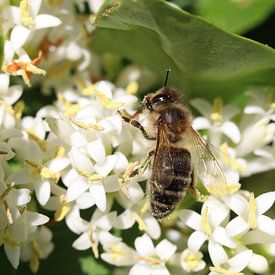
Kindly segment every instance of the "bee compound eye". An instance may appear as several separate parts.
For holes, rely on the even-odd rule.
[[[153,103],[165,103],[170,102],[170,98],[169,94],[160,94],[156,96],[153,98]]]

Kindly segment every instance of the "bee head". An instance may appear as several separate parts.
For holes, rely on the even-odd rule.
[[[166,87],[164,87],[155,93],[149,95],[144,98],[143,102],[146,108],[150,111],[154,111],[159,108],[173,103],[177,103],[180,102],[181,96],[180,92],[178,91],[174,88]]]

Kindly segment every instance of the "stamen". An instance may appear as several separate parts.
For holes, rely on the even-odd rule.
[[[236,271],[231,271],[224,269],[221,267],[210,267],[210,271],[215,272],[222,275],[244,275],[244,273],[234,272]]]
[[[213,106],[213,110],[210,116],[210,118],[218,125],[216,126],[221,126],[222,122],[222,114],[221,114],[223,106],[223,100],[221,98],[217,97],[214,101]]]
[[[93,233],[91,231],[89,234],[89,238],[91,243],[91,247],[94,255],[96,259],[97,258],[98,260],[99,256],[98,245],[97,239],[96,241],[93,237]]]
[[[36,142],[43,151],[46,151],[48,147],[48,141],[44,140],[39,138],[32,129],[27,129],[26,131],[30,139]]]
[[[225,184],[221,184],[217,183],[218,184],[212,184],[210,183],[207,187],[208,192],[212,194],[212,195],[219,196],[223,196],[232,194],[236,192],[240,189],[241,185],[239,183],[235,183],[229,184],[230,183]]]
[[[190,270],[194,270],[199,264],[201,260],[202,256],[203,255],[199,252],[197,252],[189,251],[188,254],[183,257],[182,258],[181,260],[186,263]]]
[[[30,27],[34,25],[35,23],[34,19],[31,16],[29,10],[29,4],[28,0],[21,0],[19,7],[20,11],[21,20],[24,26],[25,25],[26,27]]]
[[[30,267],[33,273],[36,273],[38,271],[40,263],[39,258],[41,258],[43,254],[42,253],[41,249],[39,247],[38,243],[36,241],[32,241],[31,243],[31,247],[32,253],[30,263]]]
[[[212,230],[210,225],[208,221],[208,207],[205,207],[202,211],[201,217],[201,221],[200,225],[203,232],[208,236],[210,236],[212,234]]]
[[[132,81],[127,85],[126,89],[126,92],[131,95],[135,95],[137,93],[139,86],[137,81]]]
[[[70,117],[70,121],[80,128],[84,129],[85,130],[90,130],[103,131],[104,129],[104,127],[100,125],[89,123],[87,123],[71,118]]]
[[[251,229],[255,229],[257,226],[257,216],[256,212],[257,212],[256,206],[256,202],[253,191],[250,195],[249,202],[249,207],[248,222],[251,228]]]
[[[56,211],[54,217],[55,221],[59,221],[63,220],[63,219],[67,214],[70,210],[71,208],[71,204],[68,202],[67,201],[65,195],[60,195],[59,200],[60,198],[60,206]]]

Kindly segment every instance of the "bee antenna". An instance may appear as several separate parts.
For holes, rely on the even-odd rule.
[[[168,80],[169,74],[171,71],[171,69],[166,69],[166,75],[164,83],[164,85],[162,86],[166,87]]]

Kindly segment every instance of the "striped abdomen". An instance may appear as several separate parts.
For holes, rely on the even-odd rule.
[[[164,164],[162,168],[160,165],[153,170],[152,176],[148,185],[148,191],[150,199],[150,204],[152,213],[158,220],[163,218],[173,211],[173,209],[177,206],[184,196],[192,180],[191,153],[186,149],[173,146],[169,146],[169,157],[167,154],[167,147],[159,148],[160,152],[166,153],[165,155],[160,154],[163,159],[168,157],[172,160],[172,165],[171,169],[167,169],[167,160],[162,161]],[[156,170],[160,169],[160,171]]]

